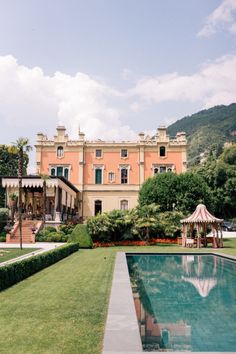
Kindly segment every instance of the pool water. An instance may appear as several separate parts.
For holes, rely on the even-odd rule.
[[[142,343],[144,351],[173,351],[236,352],[236,262],[218,256],[210,255],[132,255],[128,254],[127,259],[129,272]]]

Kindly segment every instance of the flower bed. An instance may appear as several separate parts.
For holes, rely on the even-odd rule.
[[[160,243],[167,244],[177,244],[177,239],[157,238],[158,239],[152,239],[148,241],[144,241],[142,240],[138,241],[134,241],[126,240],[115,242],[106,242],[108,243],[102,242],[94,242],[94,247],[105,247],[124,246],[139,246],[156,245]]]

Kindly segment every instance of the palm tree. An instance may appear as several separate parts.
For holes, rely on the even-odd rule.
[[[46,174],[40,174],[40,176],[43,181],[43,224],[45,223],[46,209],[46,182],[49,178],[50,180],[50,176]]]
[[[20,247],[22,250],[22,182],[23,172],[24,158],[24,154],[32,150],[32,148],[29,144],[29,139],[21,137],[17,139],[15,143],[13,143],[13,149],[15,148],[18,154],[18,169],[19,189],[19,222],[20,240]]]

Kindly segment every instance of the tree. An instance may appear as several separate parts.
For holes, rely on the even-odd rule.
[[[25,153],[29,152],[32,148],[29,144],[29,140],[26,138],[20,137],[22,138],[17,139],[15,143],[13,143],[12,151],[17,151],[18,157],[18,169],[19,189],[19,223],[20,241],[20,247],[22,250],[22,182],[24,162],[24,153]]]
[[[224,151],[221,156],[221,160],[225,163],[231,165],[235,165],[236,167],[236,145],[233,145],[233,146],[226,149]]]
[[[178,182],[178,176],[171,172],[166,173],[157,174],[153,177],[145,181],[142,186],[139,193],[139,205],[142,206],[154,203],[160,206],[160,211],[171,211],[176,203],[176,197]]]
[[[160,213],[158,217],[159,217],[161,230],[164,236],[167,237],[174,237],[180,236],[181,232],[181,225],[180,220],[184,218],[184,214],[182,212],[176,211],[165,211],[167,212]]]
[[[16,148],[11,146],[12,147],[10,147],[6,145],[0,145],[0,176],[15,176],[17,175],[18,167],[18,152]],[[0,207],[4,207],[5,205],[5,189],[0,186]],[[28,155],[24,153],[23,172],[24,173],[26,173],[28,162]]]
[[[178,175],[178,184],[176,196],[176,202],[175,209],[183,212],[184,213],[192,213],[195,209],[197,204],[201,203],[205,204],[211,211],[211,193],[209,188],[207,184],[201,176],[195,173],[191,172],[186,172]]]
[[[193,169],[193,172],[199,174],[205,181],[207,183],[211,193],[211,208],[214,213],[219,217],[226,218],[232,218],[236,216],[236,147],[232,146],[224,151],[222,155],[217,159],[211,157],[202,165]]]
[[[131,216],[133,219],[133,226],[132,231],[134,235],[140,235],[144,237],[147,241],[149,241],[151,232],[152,233],[156,233],[159,228],[160,230],[159,223],[158,214],[160,209],[159,205],[153,203],[149,205],[138,206],[131,211]]]
[[[193,212],[197,204],[201,202],[205,204],[209,207],[211,198],[209,189],[203,178],[192,172],[188,172],[178,175],[171,172],[156,175],[152,178],[148,179],[142,186],[139,195],[139,203],[141,206],[153,203],[158,204],[161,212],[177,210],[187,213]]]

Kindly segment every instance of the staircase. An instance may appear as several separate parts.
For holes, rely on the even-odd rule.
[[[36,226],[36,232],[39,230],[42,224],[42,221],[34,220],[22,220],[22,243],[35,243],[35,233],[33,233],[32,228]],[[10,233],[8,233],[6,239],[6,243],[20,243],[20,238],[19,221],[17,221],[14,225],[14,226]]]

